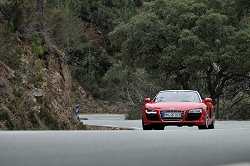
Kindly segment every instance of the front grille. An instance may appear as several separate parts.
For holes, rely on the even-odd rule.
[[[186,117],[186,120],[199,120],[201,117],[202,113],[188,113]]]
[[[148,120],[153,120],[158,121],[159,119],[157,114],[146,114],[147,121]]]
[[[182,110],[162,110],[161,112],[160,110],[161,117],[163,121],[178,121],[182,120],[184,115],[184,111]],[[163,114],[166,113],[181,113],[181,117],[164,117]]]

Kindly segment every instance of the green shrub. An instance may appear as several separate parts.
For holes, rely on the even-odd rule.
[[[34,111],[30,111],[28,114],[28,118],[31,123],[32,123],[32,127],[35,128],[39,128],[39,119],[37,113]]]
[[[43,84],[47,79],[46,77],[41,74],[36,74],[38,75],[34,75],[34,76],[29,78],[29,83],[36,85],[35,86],[35,87],[39,87],[38,88],[42,86]]]
[[[130,120],[136,120],[141,118],[142,114],[141,109],[143,108],[139,106],[141,105],[136,105],[138,106],[130,107],[130,110],[128,111],[126,116],[125,119]]]
[[[5,125],[8,130],[12,130],[16,127],[15,126],[12,121],[8,112],[3,111],[5,110],[0,110],[0,120],[4,125],[5,123]]]
[[[80,15],[83,20],[88,20],[88,17],[90,13],[90,9],[89,0],[82,0],[81,4]]]
[[[6,121],[5,126],[6,126],[8,130],[15,130],[15,126],[13,122],[11,121]]]
[[[19,77],[13,76],[9,78],[9,81],[16,86],[19,86],[21,83],[21,78]]]
[[[38,73],[43,69],[44,61],[42,60],[37,59],[34,64],[34,72],[37,73]]]
[[[43,45],[41,40],[39,36],[39,33],[38,32],[34,32],[33,37],[32,48],[32,52],[37,55],[42,55],[46,50],[47,52],[48,47],[47,45]]]
[[[11,38],[11,34],[14,32],[14,28],[15,28],[12,22],[10,22],[6,24],[5,29],[5,37],[9,39]]]
[[[1,7],[2,14],[3,14],[5,19],[9,24],[10,29],[8,29],[12,32],[13,31],[19,31],[22,24],[24,24],[27,12],[26,11],[27,7],[25,1],[26,0],[12,0],[8,3],[4,3]]]
[[[20,65],[21,56],[23,51],[23,47],[21,46],[21,42],[18,37],[18,33],[10,33],[9,36],[5,34],[6,32],[4,31],[7,31],[5,25],[4,27],[0,25],[0,60],[4,63],[8,65],[8,67],[9,67],[15,70],[19,69]]]
[[[45,124],[48,129],[54,130],[58,130],[59,128],[59,124],[56,117],[53,117],[52,113],[50,113],[47,109],[43,108],[41,108],[39,113],[39,117],[41,121]]]
[[[23,117],[23,112],[21,111],[22,103],[21,97],[17,96],[19,95],[19,92],[18,91],[14,91],[14,97],[11,102],[10,106],[10,110],[12,111],[14,115],[19,115],[17,116]]]
[[[5,121],[5,120],[9,121],[10,119],[10,117],[8,113],[3,110],[0,110],[0,121]]]
[[[18,46],[10,55],[9,58],[9,66],[13,69],[19,69],[20,63],[20,61],[23,49],[22,51],[21,47]]]

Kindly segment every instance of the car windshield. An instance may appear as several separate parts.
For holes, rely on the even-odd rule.
[[[201,99],[199,94],[195,91],[160,91],[153,100],[153,102],[201,102]]]

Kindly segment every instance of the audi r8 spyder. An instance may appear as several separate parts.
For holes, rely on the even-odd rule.
[[[200,129],[214,129],[215,123],[215,115],[214,106],[211,98],[205,98],[203,101],[198,91],[192,90],[167,90],[161,91],[152,99],[148,98],[145,99],[146,104],[142,107],[142,124],[143,130],[164,130],[165,126],[196,126]]]

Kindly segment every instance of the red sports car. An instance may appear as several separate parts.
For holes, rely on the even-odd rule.
[[[147,98],[145,100],[146,104],[142,107],[142,124],[143,130],[164,130],[164,127],[172,125],[177,126],[198,126],[199,129],[214,129],[215,123],[215,116],[214,107],[212,103],[212,98],[206,98],[203,100],[198,92],[193,90],[166,90],[164,91],[160,91],[153,99]]]

